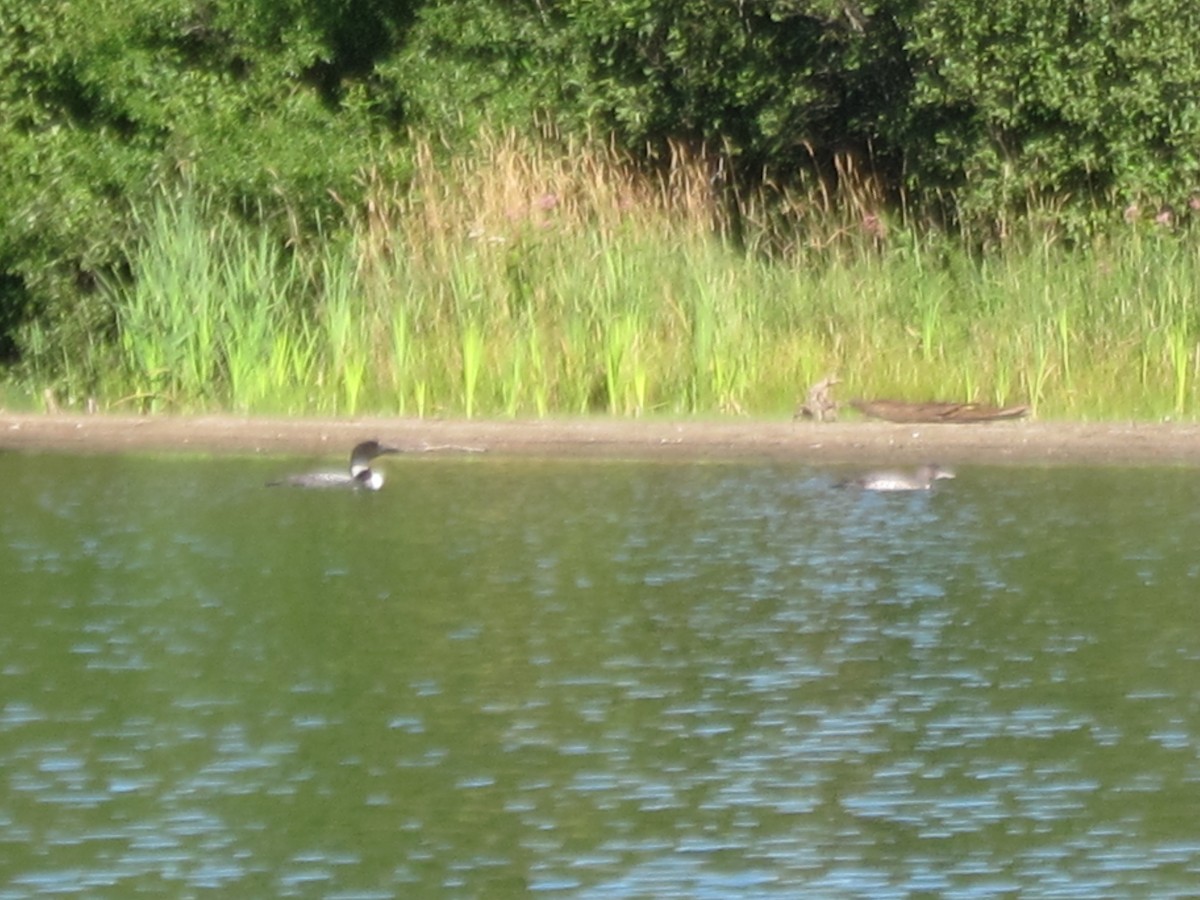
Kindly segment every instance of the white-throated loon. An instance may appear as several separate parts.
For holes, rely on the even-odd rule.
[[[292,486],[314,488],[336,487],[365,489],[375,491],[382,487],[384,480],[383,473],[370,469],[370,462],[381,455],[396,454],[402,452],[397,448],[382,445],[376,439],[357,444],[352,451],[350,459],[349,473],[320,472],[296,475],[270,482],[268,486]]]
[[[891,471],[874,472],[842,483],[847,486],[852,486],[874,491],[917,491],[930,490],[936,480],[952,479],[956,476],[952,470],[935,464],[921,465],[913,475]]]

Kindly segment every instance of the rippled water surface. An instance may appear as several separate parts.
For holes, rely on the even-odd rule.
[[[996,897],[1194,896],[1200,881],[1200,473],[1187,469],[966,468],[934,495],[866,495],[833,487],[841,471],[772,464],[572,462],[392,458],[386,490],[376,495],[263,488],[289,461],[0,455],[0,900],[37,896],[452,897]]]

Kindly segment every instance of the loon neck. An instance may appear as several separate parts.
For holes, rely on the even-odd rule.
[[[377,491],[383,486],[384,481],[384,477],[381,472],[375,471],[366,466],[357,466],[352,473],[354,479],[360,487],[368,490]]]

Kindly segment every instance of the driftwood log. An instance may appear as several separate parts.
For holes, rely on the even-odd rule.
[[[1029,413],[1029,405],[997,407],[974,403],[946,402],[934,401],[912,402],[882,399],[872,400],[858,400],[850,401],[851,406],[868,417],[899,423],[972,423],[1021,418]]]

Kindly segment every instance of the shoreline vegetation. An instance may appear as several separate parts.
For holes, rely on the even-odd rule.
[[[837,375],[840,398],[1026,406],[1038,420],[1200,421],[1200,154],[1200,59],[1177,0],[1118,5],[872,2],[511,3],[498,0],[347,4],[323,0],[293,5],[131,0],[116,5],[11,3],[10,27],[0,29],[0,135],[8,175],[0,183],[0,407],[80,412],[499,418],[780,416],[791,413],[815,382]]]
[[[1034,418],[1078,420],[1192,420],[1198,416],[1200,245],[1168,223],[1136,221],[1073,247],[1028,216],[1028,233],[981,252],[969,252],[970,235],[952,237],[891,218],[866,179],[845,178],[839,195],[777,191],[741,198],[736,222],[711,187],[709,161],[680,150],[657,176],[635,169],[616,150],[571,141],[559,148],[512,135],[481,137],[469,152],[441,161],[431,145],[417,145],[411,177],[401,183],[368,174],[362,214],[346,209],[346,224],[280,241],[268,227],[238,218],[185,187],[139,212],[128,277],[103,282],[97,292],[103,322],[83,348],[61,348],[35,329],[27,337],[27,409],[45,392],[63,410],[150,413],[437,417],[522,419],[605,414],[618,417],[775,416],[791,413],[810,385],[830,372],[840,375],[839,396],[1029,405]]]

